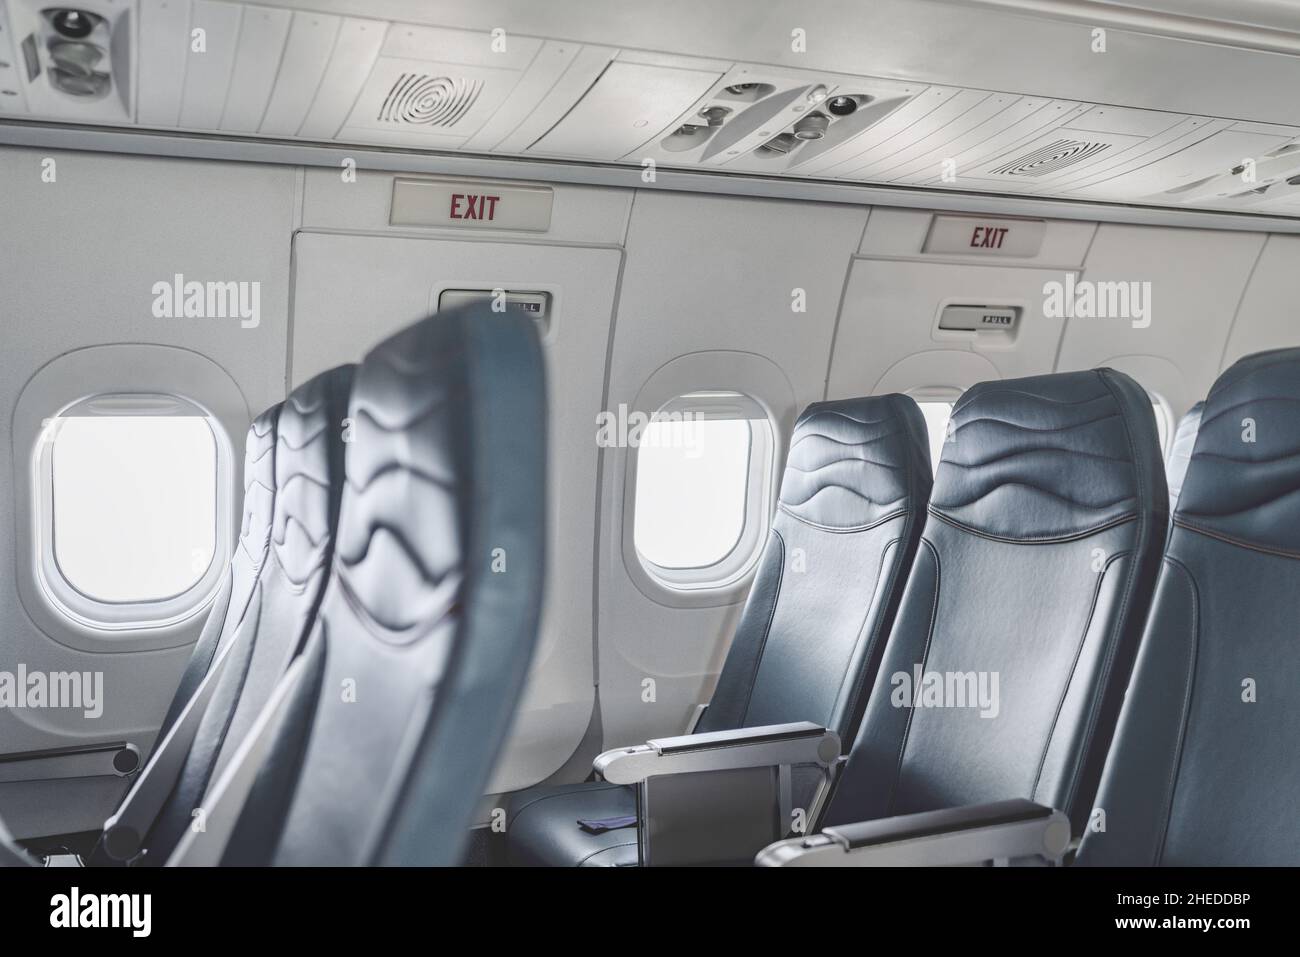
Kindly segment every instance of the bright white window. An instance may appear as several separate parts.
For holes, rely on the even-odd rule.
[[[1171,416],[1168,405],[1158,396],[1150,393],[1157,430],[1158,440],[1162,455],[1167,455],[1169,450],[1169,443],[1172,437]]]
[[[154,602],[176,597],[196,585],[215,558],[217,515],[217,445],[206,419],[194,416],[129,416],[93,415],[61,418],[54,423],[49,438],[52,487],[52,551],[60,574],[76,591],[95,601],[109,603]]]
[[[228,559],[231,542],[231,450],[222,425],[192,401],[170,395],[110,394],[83,399],[44,422],[32,459],[37,520],[35,556],[39,592],[54,609],[94,633],[171,627],[191,618],[215,592]]]
[[[924,416],[928,432],[932,470],[937,471],[947,436],[948,427],[954,403],[946,401],[919,401],[918,404]]]
[[[766,535],[772,501],[774,472],[773,431],[766,411],[755,401],[738,393],[712,392],[683,395],[661,408],[636,439],[634,454],[632,540],[641,567],[662,586],[672,589],[696,589],[731,584],[747,571]]]
[[[653,422],[645,429],[638,455],[634,536],[637,549],[651,563],[667,569],[701,568],[719,563],[735,546],[744,530],[752,427],[746,419],[691,421]]]

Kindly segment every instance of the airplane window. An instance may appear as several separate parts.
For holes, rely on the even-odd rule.
[[[217,503],[216,439],[205,418],[194,416],[99,416],[59,417],[49,427],[53,556],[60,574],[76,591],[94,601],[109,603],[156,602],[182,594],[201,580],[216,555]]]
[[[752,433],[749,419],[693,419],[688,411],[684,420],[650,422],[641,436],[637,460],[634,530],[635,547],[644,559],[664,569],[702,569],[718,564],[739,542],[745,525]]]
[[[1167,455],[1169,448],[1169,442],[1172,431],[1171,414],[1165,401],[1152,393],[1151,398],[1157,429],[1158,440],[1162,454]]]
[[[953,406],[953,402],[943,401],[919,401],[918,404],[925,418],[929,437],[932,469],[937,473],[938,466],[946,439],[948,426]]]

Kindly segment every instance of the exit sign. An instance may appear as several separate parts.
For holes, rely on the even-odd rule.
[[[999,219],[965,216],[935,216],[923,247],[923,252],[950,255],[1031,258],[1037,255],[1041,247],[1046,225],[1044,220]]]
[[[437,179],[399,179],[394,181],[390,225],[544,231],[549,229],[554,191],[548,187],[524,186],[488,181],[456,181]]]

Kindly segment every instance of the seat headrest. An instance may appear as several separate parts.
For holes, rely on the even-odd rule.
[[[779,496],[781,511],[809,525],[841,531],[867,528],[923,504],[932,479],[925,420],[914,400],[901,394],[886,395],[813,403],[800,415],[793,432]]]
[[[260,567],[270,538],[276,494],[276,474],[275,469],[277,434],[277,422],[282,405],[276,404],[263,412],[252,422],[247,432],[245,445],[243,509],[238,547],[255,569]]]
[[[1175,523],[1242,544],[1300,557],[1300,376],[1300,349],[1289,348],[1255,354],[1239,360],[1219,377],[1209,393],[1175,514]]]
[[[517,496],[514,475],[534,480],[545,461],[543,361],[532,318],[511,311],[499,314],[484,308],[459,310],[430,317],[389,338],[372,350],[356,373],[349,412],[355,431],[346,453],[346,477],[335,548],[335,574],[353,599],[353,606],[391,639],[413,639],[444,619],[459,601],[468,561],[476,573],[490,555],[470,554],[474,548],[506,549],[514,535],[533,531],[532,499],[541,493],[535,486],[526,501],[502,502],[501,497]],[[508,560],[513,569],[530,550],[521,544]],[[497,537],[490,545],[474,539],[482,533]],[[492,378],[509,374],[518,379],[508,385]]]
[[[1196,439],[1204,409],[1204,402],[1197,402],[1180,420],[1173,436],[1166,462],[1166,473],[1172,509],[1178,500]]]
[[[304,587],[310,575],[328,560],[343,484],[343,431],[355,365],[344,365],[320,374],[294,390],[283,403],[278,420],[275,461],[276,489],[271,546],[282,569],[293,584]]]
[[[1167,490],[1151,400],[1132,379],[1109,368],[977,383],[964,394],[954,408],[931,498],[930,511],[951,524],[997,539],[1016,542],[1050,542],[1082,537],[1132,518],[1146,510],[1167,511]]]

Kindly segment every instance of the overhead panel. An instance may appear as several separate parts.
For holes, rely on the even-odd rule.
[[[290,11],[259,7],[246,7],[243,13],[235,58],[219,129],[250,134],[257,131],[270,100],[278,72],[292,17]]]
[[[1009,106],[1008,100],[980,91],[961,90],[943,100],[941,105],[910,125],[858,155],[852,163],[846,163],[832,171],[834,176],[857,179],[879,179],[882,173],[926,152],[935,145],[952,138],[949,132],[956,125],[959,129],[973,112],[981,121]]]
[[[616,160],[634,149],[655,131],[663,128],[695,101],[718,79],[720,73],[615,61],[609,64],[595,84],[554,127],[529,148],[529,153],[573,156],[606,161]]]
[[[297,132],[299,136],[314,139],[331,139],[338,133],[371,71],[384,39],[388,24],[378,21],[348,18],[340,26],[335,43],[311,107]]]
[[[907,137],[909,131],[933,113],[943,108],[962,91],[940,87],[925,87],[915,94],[908,101],[837,148],[816,157],[810,162],[800,165],[800,174],[839,177],[865,164],[874,153],[895,139]]]
[[[344,135],[366,137],[371,130],[390,142],[426,145],[437,148],[458,148],[483,127],[511,95],[541,49],[542,41],[518,36],[493,37],[488,34],[394,24],[347,119]]]
[[[1019,105],[1025,108],[1027,114],[999,128],[995,120],[1007,116],[1003,113],[991,123],[992,129],[987,137],[979,137],[980,130],[974,131],[969,141],[953,145],[951,174],[945,177],[945,170],[921,170],[911,175],[900,176],[899,180],[924,185],[941,185],[951,188],[974,188],[977,184],[967,179],[967,173],[984,167],[987,162],[998,156],[1007,154],[1039,139],[1045,131],[1064,125],[1087,110],[1087,105],[1070,101],[1024,98]]]
[[[240,32],[243,9],[240,5],[212,0],[195,0],[191,9],[191,27],[179,121],[180,127],[200,130],[219,128],[235,61]]]
[[[175,127],[179,119],[189,45],[190,0],[140,0],[138,38],[138,85],[136,119],[142,125],[157,127]]]
[[[905,102],[911,92],[906,86],[888,81],[863,82],[860,78],[815,74],[748,64],[731,67],[703,94],[667,125],[626,155],[623,161],[640,163],[648,159],[674,167],[699,165],[746,172],[783,173],[830,146],[845,141]]]
[[[94,70],[68,90],[68,71],[60,68],[50,0],[0,0],[0,113],[46,120],[259,136],[420,151],[449,151],[682,169],[1086,201],[1300,215],[1300,128],[1035,96],[1032,90],[988,90],[685,56],[668,51],[625,49],[491,30],[471,30],[320,13],[233,0],[114,0],[103,30],[89,39],[101,49]]]
[[[21,75],[22,65],[19,59],[18,40],[10,25],[5,5],[0,2],[0,114],[10,113],[21,114],[28,112]]]
[[[596,82],[617,52],[613,47],[580,46],[557,78],[548,72],[546,77],[553,83],[531,107],[533,96],[524,89],[525,83],[521,82],[519,91],[499,113],[511,115],[502,118],[502,123],[512,128],[490,148],[495,152],[522,153],[562,119]],[[486,125],[481,134],[486,137],[489,131]],[[489,123],[495,125],[497,115]],[[545,50],[539,59],[545,57]]]
[[[1158,160],[1113,180],[1102,183],[1081,192],[1122,189],[1127,195],[1140,196],[1164,190],[1176,190],[1205,176],[1208,171],[1229,171],[1242,164],[1244,159],[1262,156],[1265,152],[1286,141],[1287,137],[1228,129],[1218,132],[1165,158]]]
[[[533,114],[543,109],[543,101],[570,69],[584,48],[578,44],[546,42],[542,47],[519,79],[514,94],[465,142],[465,148],[473,150],[492,150],[518,128]],[[593,78],[608,60],[608,56],[602,56]]]
[[[1226,121],[1212,120],[1201,117],[1173,117],[1177,122],[1168,128],[1082,170],[1067,169],[1051,177],[1045,177],[1042,190],[1073,190],[1117,179],[1127,173],[1173,154],[1206,138],[1229,125]]]
[[[1088,168],[1141,141],[1141,137],[1081,130],[1063,126],[1050,130],[1027,144],[1023,144],[985,161],[977,168],[968,172],[965,176],[985,188],[1000,191],[1029,192],[1037,189],[1042,179],[1065,170],[1077,171]]]
[[[291,136],[296,134],[314,97],[329,60],[341,23],[341,18],[320,14],[299,12],[294,14],[272,94],[259,128],[260,133],[276,136]]]
[[[891,182],[913,182],[934,179],[939,181],[952,180],[962,172],[957,158],[973,147],[984,145],[1014,129],[1036,114],[1041,114],[1047,101],[1039,98],[1000,95],[988,97],[980,106],[936,136],[931,144],[923,144],[881,172]]]

